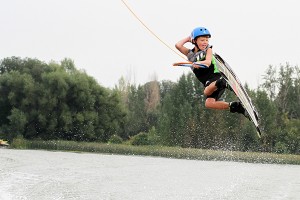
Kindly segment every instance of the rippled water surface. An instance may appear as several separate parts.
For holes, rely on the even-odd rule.
[[[0,149],[0,200],[55,200],[59,199],[116,200],[144,200],[161,199],[165,200],[216,199],[224,200],[241,199],[279,199],[300,200],[300,165],[253,164],[233,162],[202,161],[132,156],[97,154],[43,151],[35,150],[22,150]]]

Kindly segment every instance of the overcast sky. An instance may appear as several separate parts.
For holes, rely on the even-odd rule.
[[[142,26],[127,9],[121,0],[0,0],[0,59],[13,56],[35,58],[47,62],[53,60],[58,62],[67,57],[72,59],[78,69],[83,69],[105,87],[114,87],[122,75],[132,83],[141,84],[151,80],[156,75],[158,80],[168,80],[177,81],[183,73],[188,73],[191,69],[180,67],[172,67],[172,63],[184,60],[165,46]],[[269,65],[278,66],[287,62],[297,66],[300,62],[300,29],[299,25],[300,15],[298,0],[249,0],[245,1],[237,0],[143,0],[126,0],[128,4],[148,27],[159,36],[162,40],[173,48],[176,42],[189,35],[193,28],[201,26],[208,28],[212,35],[210,42],[214,51],[220,54],[232,67],[243,83],[247,82],[251,88],[255,88],[263,81],[262,76]]]

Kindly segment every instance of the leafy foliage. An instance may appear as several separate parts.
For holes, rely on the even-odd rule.
[[[114,134],[118,134],[122,131],[121,127],[124,123],[125,112],[121,109],[120,102],[116,94],[100,86],[94,79],[83,72],[76,69],[72,61],[68,59],[63,60],[60,64],[56,63],[46,64],[34,59],[22,59],[13,57],[4,59],[0,65],[0,107],[4,109],[0,116],[0,128],[1,132],[11,139],[19,134],[24,136],[27,139],[37,138],[49,140],[50,139],[59,139],[85,141],[106,141]],[[14,135],[8,134],[15,133]]]
[[[138,146],[141,145],[149,145],[150,143],[150,141],[149,141],[147,133],[142,132],[134,136],[133,137],[131,140],[131,144],[134,145]]]
[[[124,141],[123,140],[120,136],[116,135],[112,135],[109,140],[108,143],[115,144],[120,144]]]

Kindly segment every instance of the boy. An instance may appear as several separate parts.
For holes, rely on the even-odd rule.
[[[212,47],[209,43],[209,38],[211,38],[210,32],[204,27],[197,27],[192,31],[191,35],[183,39],[176,43],[175,47],[183,54],[187,57],[190,62],[194,62],[208,66],[208,68],[200,68],[198,65],[194,64],[192,69],[194,74],[197,78],[204,86],[204,95],[206,96],[205,107],[212,109],[225,110],[230,110],[230,112],[235,113],[235,112],[243,114],[246,116],[246,112],[243,106],[240,102],[229,102],[219,101],[220,97],[224,92],[225,88],[231,89],[227,83],[222,77],[216,65],[214,58],[213,59]],[[189,49],[184,46],[187,42],[191,42],[194,46],[194,49]]]

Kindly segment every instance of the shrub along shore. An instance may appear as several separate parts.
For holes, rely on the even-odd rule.
[[[286,164],[291,164],[300,165],[300,155],[282,154],[267,153],[255,152],[243,152],[233,151],[211,150],[188,148],[175,147],[157,146],[134,146],[127,144],[114,144],[85,142],[65,141],[47,141],[33,140],[15,139],[12,144],[10,148],[23,149],[37,149],[61,151],[80,152],[87,152],[111,154],[128,155],[156,156],[161,157],[181,159],[200,160],[225,161],[232,161],[252,163]]]

